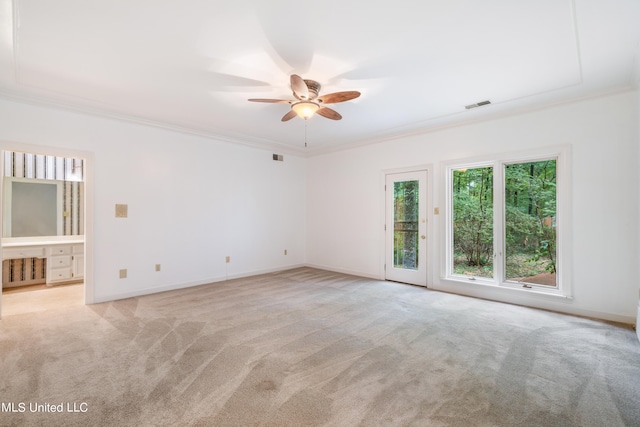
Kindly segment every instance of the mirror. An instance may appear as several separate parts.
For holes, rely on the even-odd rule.
[[[8,177],[4,177],[3,198],[3,237],[21,237],[54,236],[81,234],[80,225],[77,220],[80,216],[79,207],[79,202],[83,196],[83,183],[66,181]]]

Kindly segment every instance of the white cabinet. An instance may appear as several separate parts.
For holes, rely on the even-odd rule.
[[[84,277],[84,243],[76,242],[64,242],[59,243],[39,242],[3,245],[2,256],[3,260],[10,259],[39,258],[46,258],[46,285],[72,281],[81,281]]]
[[[74,281],[82,279],[84,275],[84,248],[82,244],[76,244],[74,245],[56,245],[48,247],[46,280],[47,284],[70,281]]]

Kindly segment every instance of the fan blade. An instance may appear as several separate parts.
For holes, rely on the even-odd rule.
[[[289,100],[268,99],[248,99],[248,101],[255,102],[274,103],[286,103],[290,104],[293,102]]]
[[[285,122],[286,121],[290,120],[295,117],[296,117],[297,114],[296,113],[294,110],[290,110],[289,112],[282,117],[281,121]]]
[[[344,102],[350,100],[360,97],[361,93],[357,91],[345,91],[343,92],[338,92],[325,95],[318,97],[317,101],[323,104],[328,104]]]
[[[324,117],[334,120],[338,120],[342,119],[342,117],[339,113],[334,110],[327,107],[320,107],[322,108],[318,109],[316,113]]]
[[[309,93],[307,85],[301,77],[295,74],[292,74],[290,79],[291,87],[296,98],[303,100],[307,100],[309,97]]]

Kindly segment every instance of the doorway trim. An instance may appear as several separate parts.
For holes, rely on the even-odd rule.
[[[93,194],[94,176],[93,171],[94,161],[93,152],[67,148],[29,144],[0,140],[0,155],[6,151],[13,151],[47,155],[61,157],[83,158],[84,162],[84,231],[85,229],[84,240],[85,263],[84,270],[84,304],[93,304],[95,300],[94,285],[94,231],[93,227],[94,223],[94,201]],[[4,161],[0,161],[0,181],[4,181]],[[0,203],[4,202],[3,186],[0,184]],[[0,291],[0,320],[2,317],[2,294]],[[0,209],[0,224],[2,224],[2,209]],[[0,255],[2,255],[2,245],[0,245]],[[0,244],[3,239],[0,233]]]
[[[433,164],[423,164],[420,165],[382,170],[380,176],[380,208],[381,216],[380,237],[381,247],[379,259],[380,271],[379,276],[381,280],[386,280],[385,264],[386,260],[386,232],[385,228],[386,224],[386,193],[385,188],[387,175],[394,174],[425,171],[427,175],[426,196],[426,214],[427,224],[426,228],[427,236],[426,287],[430,289],[433,285],[434,264],[434,259],[436,247],[436,241],[434,233],[436,229],[435,225],[436,219],[433,206],[433,195],[434,181]]]

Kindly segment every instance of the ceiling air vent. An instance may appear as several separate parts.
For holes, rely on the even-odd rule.
[[[283,161],[283,155],[277,154],[273,154],[273,160],[276,161]]]
[[[473,104],[467,105],[465,107],[467,110],[478,107],[491,104],[491,101],[487,100]]]

